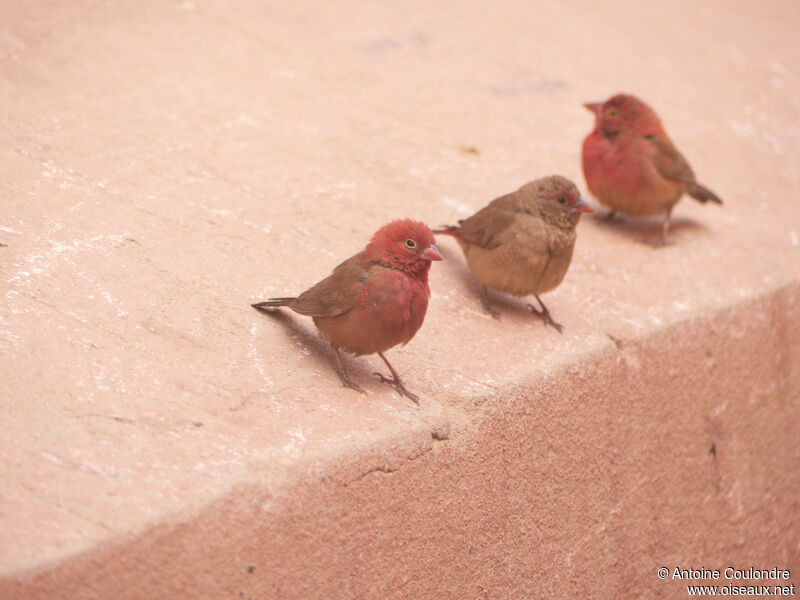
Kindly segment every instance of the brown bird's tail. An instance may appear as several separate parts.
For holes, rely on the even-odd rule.
[[[686,192],[693,198],[702,203],[707,203],[709,200],[715,203],[722,204],[722,200],[712,191],[696,182],[686,184]]]
[[[278,307],[287,306],[297,298],[294,297],[285,297],[281,298],[271,298],[265,301],[264,301],[250,305],[255,308],[260,310],[264,310],[268,308],[274,308]]]
[[[458,239],[465,240],[460,232],[459,227],[460,226],[444,225],[440,227],[442,228],[431,231],[435,234],[441,234],[450,235]]]

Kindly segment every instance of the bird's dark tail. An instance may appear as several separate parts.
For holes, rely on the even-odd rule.
[[[439,229],[433,230],[432,233],[437,234],[442,234],[449,235],[462,240],[464,239],[460,232],[459,227],[460,226],[444,225]]]
[[[297,298],[294,297],[284,297],[280,298],[271,298],[265,301],[257,303],[252,304],[251,306],[257,309],[261,310],[265,310],[269,308],[275,308],[284,306],[288,306],[293,301]]]
[[[686,192],[693,198],[702,203],[706,203],[709,201],[719,204],[723,203],[721,199],[712,191],[696,182],[686,184]]]

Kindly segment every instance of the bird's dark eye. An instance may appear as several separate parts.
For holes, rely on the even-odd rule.
[[[562,197],[558,197],[558,199],[557,199],[560,204],[564,204],[565,202],[565,197],[561,196]]]
[[[616,118],[619,114],[618,109],[614,107],[609,107],[606,111],[606,116],[610,118]]]
[[[406,248],[413,250],[417,248],[417,244],[415,240],[409,238],[405,240],[404,244]]]

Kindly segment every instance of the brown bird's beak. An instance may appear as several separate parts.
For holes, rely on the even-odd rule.
[[[572,206],[572,213],[585,213],[594,212],[593,208],[585,201],[580,197]]]
[[[435,245],[432,244],[422,252],[421,255],[422,258],[431,261],[439,261],[444,259]]]
[[[585,103],[583,106],[595,114],[595,116],[599,117],[602,106],[602,103]]]

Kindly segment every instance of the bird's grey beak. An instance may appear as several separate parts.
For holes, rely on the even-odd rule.
[[[585,103],[583,106],[595,114],[595,116],[599,117],[602,106],[602,103]]]
[[[439,261],[443,260],[443,258],[437,247],[432,244],[422,252],[421,255],[422,258],[431,261]]]
[[[594,212],[593,208],[585,201],[581,198],[579,198],[576,203],[572,207],[572,213],[585,213]]]

